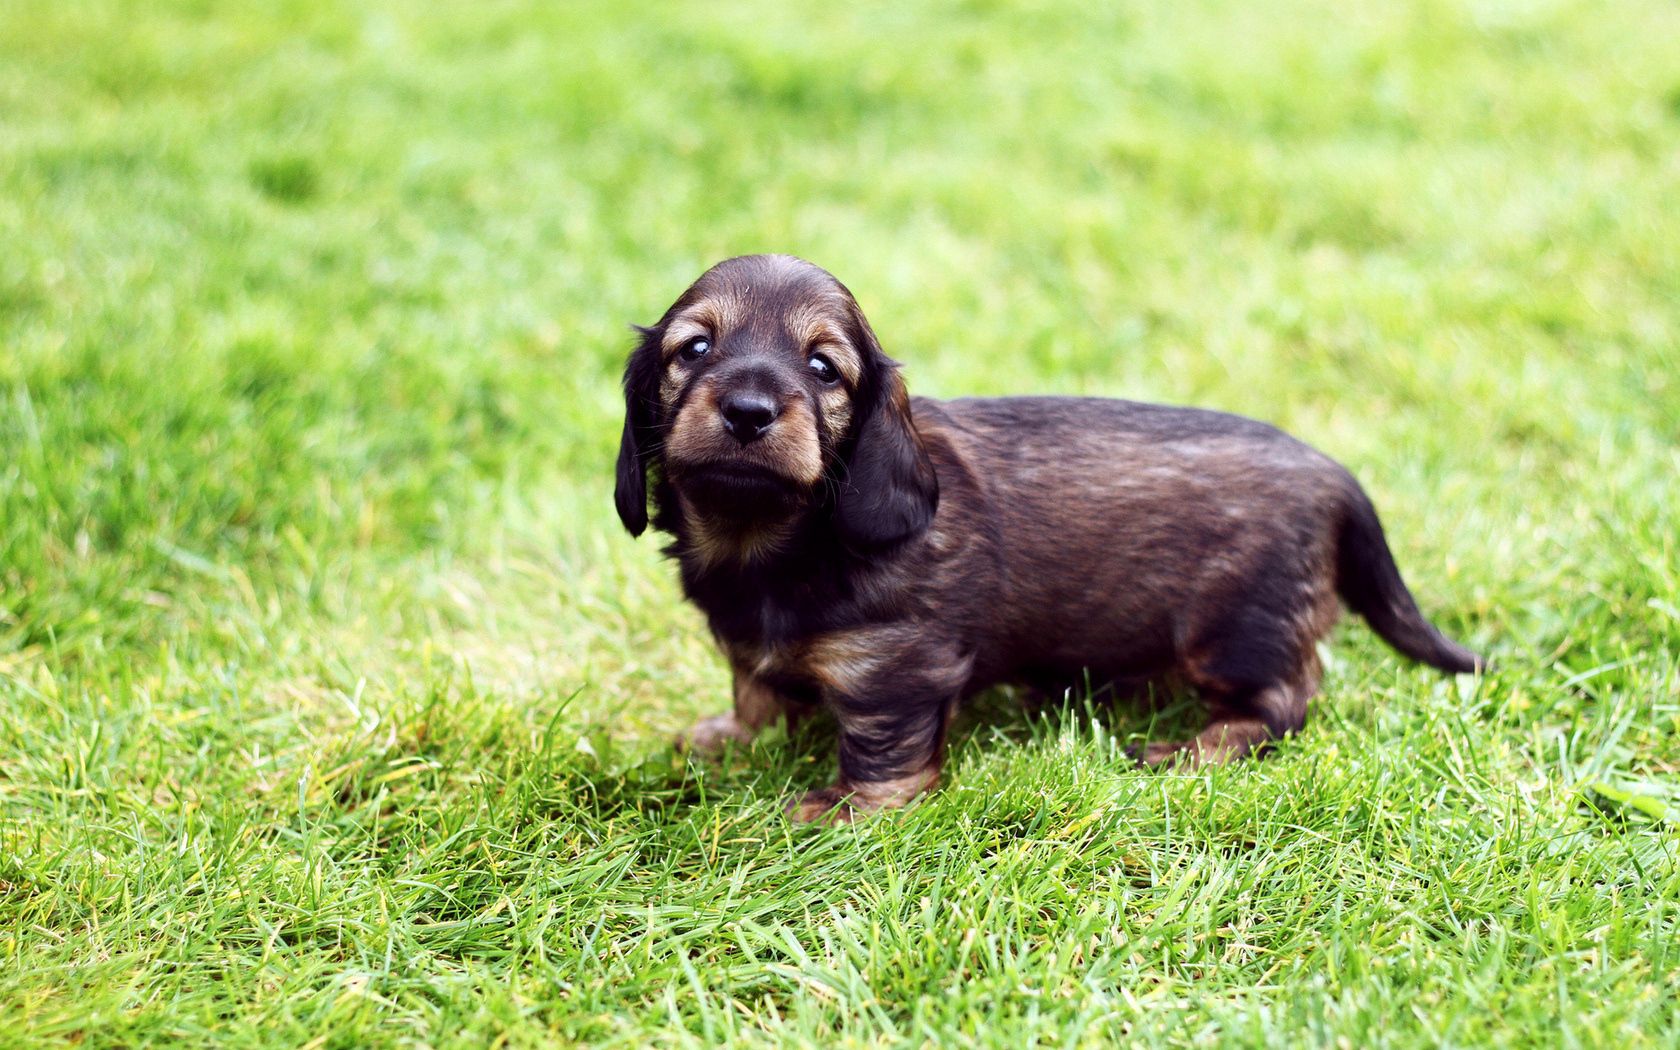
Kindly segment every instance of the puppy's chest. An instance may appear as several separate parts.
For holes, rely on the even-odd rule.
[[[684,592],[705,615],[712,630],[725,646],[758,649],[780,649],[807,638],[854,625],[870,615],[869,602],[863,601],[854,575],[815,565],[789,564],[772,567],[763,566],[737,573],[690,573],[685,565]]]
[[[812,703],[867,694],[896,666],[901,665],[903,655],[892,644],[895,628],[867,627],[850,628],[777,643],[731,643],[720,637],[719,641],[736,674],[766,684],[787,699]]]
[[[749,609],[738,608],[726,617],[711,617],[715,637],[736,672],[770,684],[791,698],[815,701],[834,690],[851,691],[876,668],[884,655],[874,648],[884,638],[883,627],[858,617],[855,609],[792,609],[762,602]]]
[[[841,569],[831,565],[786,565],[728,577],[685,577],[686,593],[705,615],[713,633],[737,673],[749,675],[792,695],[849,693],[868,686],[916,636],[914,622],[919,605],[897,575],[879,566],[848,564]]]
[[[695,596],[696,602],[705,614],[713,632],[726,648],[759,651],[783,649],[802,640],[837,627],[836,608],[815,598],[788,598],[746,585],[732,593]]]
[[[825,685],[807,658],[808,644],[803,642],[775,645],[730,643],[720,638],[719,643],[735,674],[765,683],[784,696],[809,702],[820,702]]]

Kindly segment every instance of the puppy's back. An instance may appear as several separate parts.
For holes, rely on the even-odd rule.
[[[1344,496],[1355,483],[1346,470],[1327,456],[1267,423],[1226,413],[1113,399],[1064,397],[913,399],[918,428],[943,437],[963,452],[994,497],[1067,507],[1084,499],[1087,511],[1157,505],[1166,500],[1191,500],[1178,510],[1221,509],[1237,513],[1243,500],[1265,500],[1265,510],[1278,510],[1277,499],[1287,504]]]
[[[1046,442],[1059,447],[1083,448],[1096,438],[1106,442],[1137,443],[1155,445],[1226,439],[1245,441],[1257,446],[1281,444],[1312,452],[1308,446],[1270,424],[1242,416],[1211,410],[1096,397],[1050,396],[1012,396],[987,398],[970,397],[945,400],[918,397],[911,400],[919,424],[926,417],[1010,444],[1036,446]]]
[[[1219,412],[1096,398],[1011,397],[912,401],[918,428],[935,448],[946,447],[976,488],[972,499],[951,499],[940,514],[974,514],[994,524],[1006,573],[1002,590],[1015,645],[1033,649],[1054,664],[1089,666],[1105,654],[1117,658],[1115,670],[1146,671],[1155,663],[1169,663],[1202,614],[1228,607],[1231,595],[1330,583],[1338,527],[1358,489],[1350,475],[1331,459],[1266,423]]]

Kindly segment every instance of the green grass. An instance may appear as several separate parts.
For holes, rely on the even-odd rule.
[[[811,1045],[1675,1046],[1680,1037],[1680,162],[1680,8],[1659,1],[1505,3],[693,4],[0,3],[0,1045],[433,1045],[793,1043]],[[838,831],[789,827],[780,801],[832,776],[831,737],[771,738],[715,767],[688,766],[666,740],[726,703],[727,673],[650,539],[623,535],[609,499],[627,321],[648,321],[710,261],[758,250],[795,251],[839,274],[922,393],[1089,392],[1207,405],[1276,421],[1351,465],[1384,510],[1398,558],[1433,616],[1499,661],[1485,680],[1456,682],[1405,665],[1357,623],[1338,629],[1310,727],[1266,762],[1189,775],[1135,772],[1119,749],[1151,728],[1145,714],[1080,705],[1031,719],[1007,696],[986,697],[960,724],[944,790],[907,812]]]

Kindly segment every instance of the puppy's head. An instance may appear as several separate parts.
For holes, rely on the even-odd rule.
[[[857,548],[894,544],[924,529],[937,501],[937,479],[913,426],[905,388],[850,292],[826,271],[791,256],[761,255],[728,259],[703,274],[642,337],[625,370],[626,417],[618,464],[616,504],[625,527],[636,536],[647,526],[647,471],[652,468],[661,480],[656,496],[674,495],[677,514],[702,527],[739,533],[788,523],[805,513],[830,513],[843,541]]]

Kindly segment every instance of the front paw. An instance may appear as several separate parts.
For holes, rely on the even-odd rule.
[[[739,722],[732,714],[722,714],[701,720],[677,737],[675,745],[679,751],[704,755],[714,755],[722,751],[728,743],[745,744],[752,740],[754,734]]]
[[[850,823],[858,815],[845,793],[835,786],[809,792],[789,802],[787,812],[790,819],[798,823],[815,823],[833,826]]]

